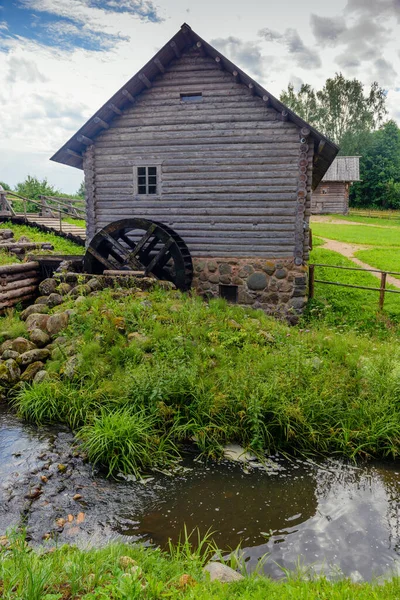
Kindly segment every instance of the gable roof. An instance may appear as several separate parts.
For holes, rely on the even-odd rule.
[[[184,51],[196,44],[203,53],[213,58],[220,67],[234,75],[237,81],[249,87],[254,94],[262,98],[274,109],[301,128],[305,127],[309,129],[316,145],[314,160],[312,188],[316,188],[334,159],[339,149],[336,145],[303,120],[233,63],[200,37],[187,24],[183,24],[181,28],[156,54],[149,62],[120,89],[52,156],[50,160],[79,168],[83,165],[82,153],[98,134],[108,128],[108,124],[115,116],[120,114],[125,108],[135,102],[135,97],[151,86],[152,79],[164,72],[172,60],[181,56]]]
[[[359,164],[360,156],[338,156],[334,160],[324,176],[323,181],[351,182],[360,181]]]

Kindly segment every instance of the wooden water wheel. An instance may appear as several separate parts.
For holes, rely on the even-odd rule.
[[[106,271],[133,271],[140,275],[153,275],[159,279],[173,282],[179,290],[185,291],[189,289],[192,283],[193,269],[190,253],[185,243],[177,233],[165,225],[157,222],[141,218],[132,218],[112,222],[101,230],[92,238],[84,259],[84,270],[89,273],[100,274]]]

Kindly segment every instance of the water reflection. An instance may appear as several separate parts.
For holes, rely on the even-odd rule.
[[[238,468],[230,466],[211,466],[198,469],[187,476],[175,480],[146,512],[137,518],[136,524],[124,528],[124,534],[139,535],[164,547],[169,537],[176,541],[185,522],[189,530],[198,527],[203,534],[209,529],[216,530],[215,541],[226,550],[234,548],[241,542],[248,568],[253,570],[262,556],[269,555],[263,570],[275,578],[284,575],[281,568],[296,569],[299,560],[305,565],[312,566],[313,572],[330,574],[340,572],[358,581],[398,570],[399,554],[399,507],[400,475],[395,464],[380,464],[357,466],[329,460],[319,464],[301,461],[288,462],[281,459],[279,463],[283,469],[274,475],[258,471],[246,475]]]

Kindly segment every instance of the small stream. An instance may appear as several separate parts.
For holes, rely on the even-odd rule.
[[[220,548],[227,552],[240,544],[248,570],[256,569],[261,557],[268,555],[262,570],[273,577],[283,577],[282,568],[295,569],[298,564],[332,576],[342,573],[355,581],[370,580],[373,576],[400,574],[400,463],[382,462],[354,465],[337,460],[311,461],[297,460],[289,461],[278,455],[271,457],[271,465],[266,469],[254,468],[247,473],[235,463],[201,464],[189,455],[184,459],[182,473],[172,478],[163,474],[152,475],[145,484],[132,481],[109,481],[97,473],[74,452],[72,435],[67,429],[37,428],[24,425],[6,408],[0,406],[0,536],[11,526],[24,524],[33,543],[69,542],[83,546],[103,544],[111,540],[139,540],[164,547],[170,537],[177,541],[185,523],[189,531],[198,527],[203,535],[211,529]],[[60,527],[59,518],[66,520]]]

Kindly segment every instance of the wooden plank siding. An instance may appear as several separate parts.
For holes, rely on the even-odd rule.
[[[347,214],[349,209],[349,183],[341,181],[322,181],[312,195],[312,214]]]
[[[98,135],[93,146],[89,147],[84,156],[85,176],[90,178],[88,214],[88,238],[113,220],[139,216],[166,223],[178,232],[186,242],[193,256],[294,258],[295,243],[304,245],[305,256],[308,248],[307,234],[310,206],[313,148],[312,141],[306,147],[309,163],[306,169],[307,194],[303,222],[298,203],[300,142],[299,127],[292,122],[281,120],[280,115],[259,97],[253,96],[247,86],[236,83],[232,75],[219,69],[214,60],[192,50],[174,61],[152,83],[151,87],[140,94],[134,103],[111,121],[109,128]],[[140,165],[161,165],[160,195],[155,196],[134,195],[134,167]],[[203,100],[197,103],[181,103],[180,94],[186,92],[202,92]],[[301,225],[300,241],[294,241]]]

